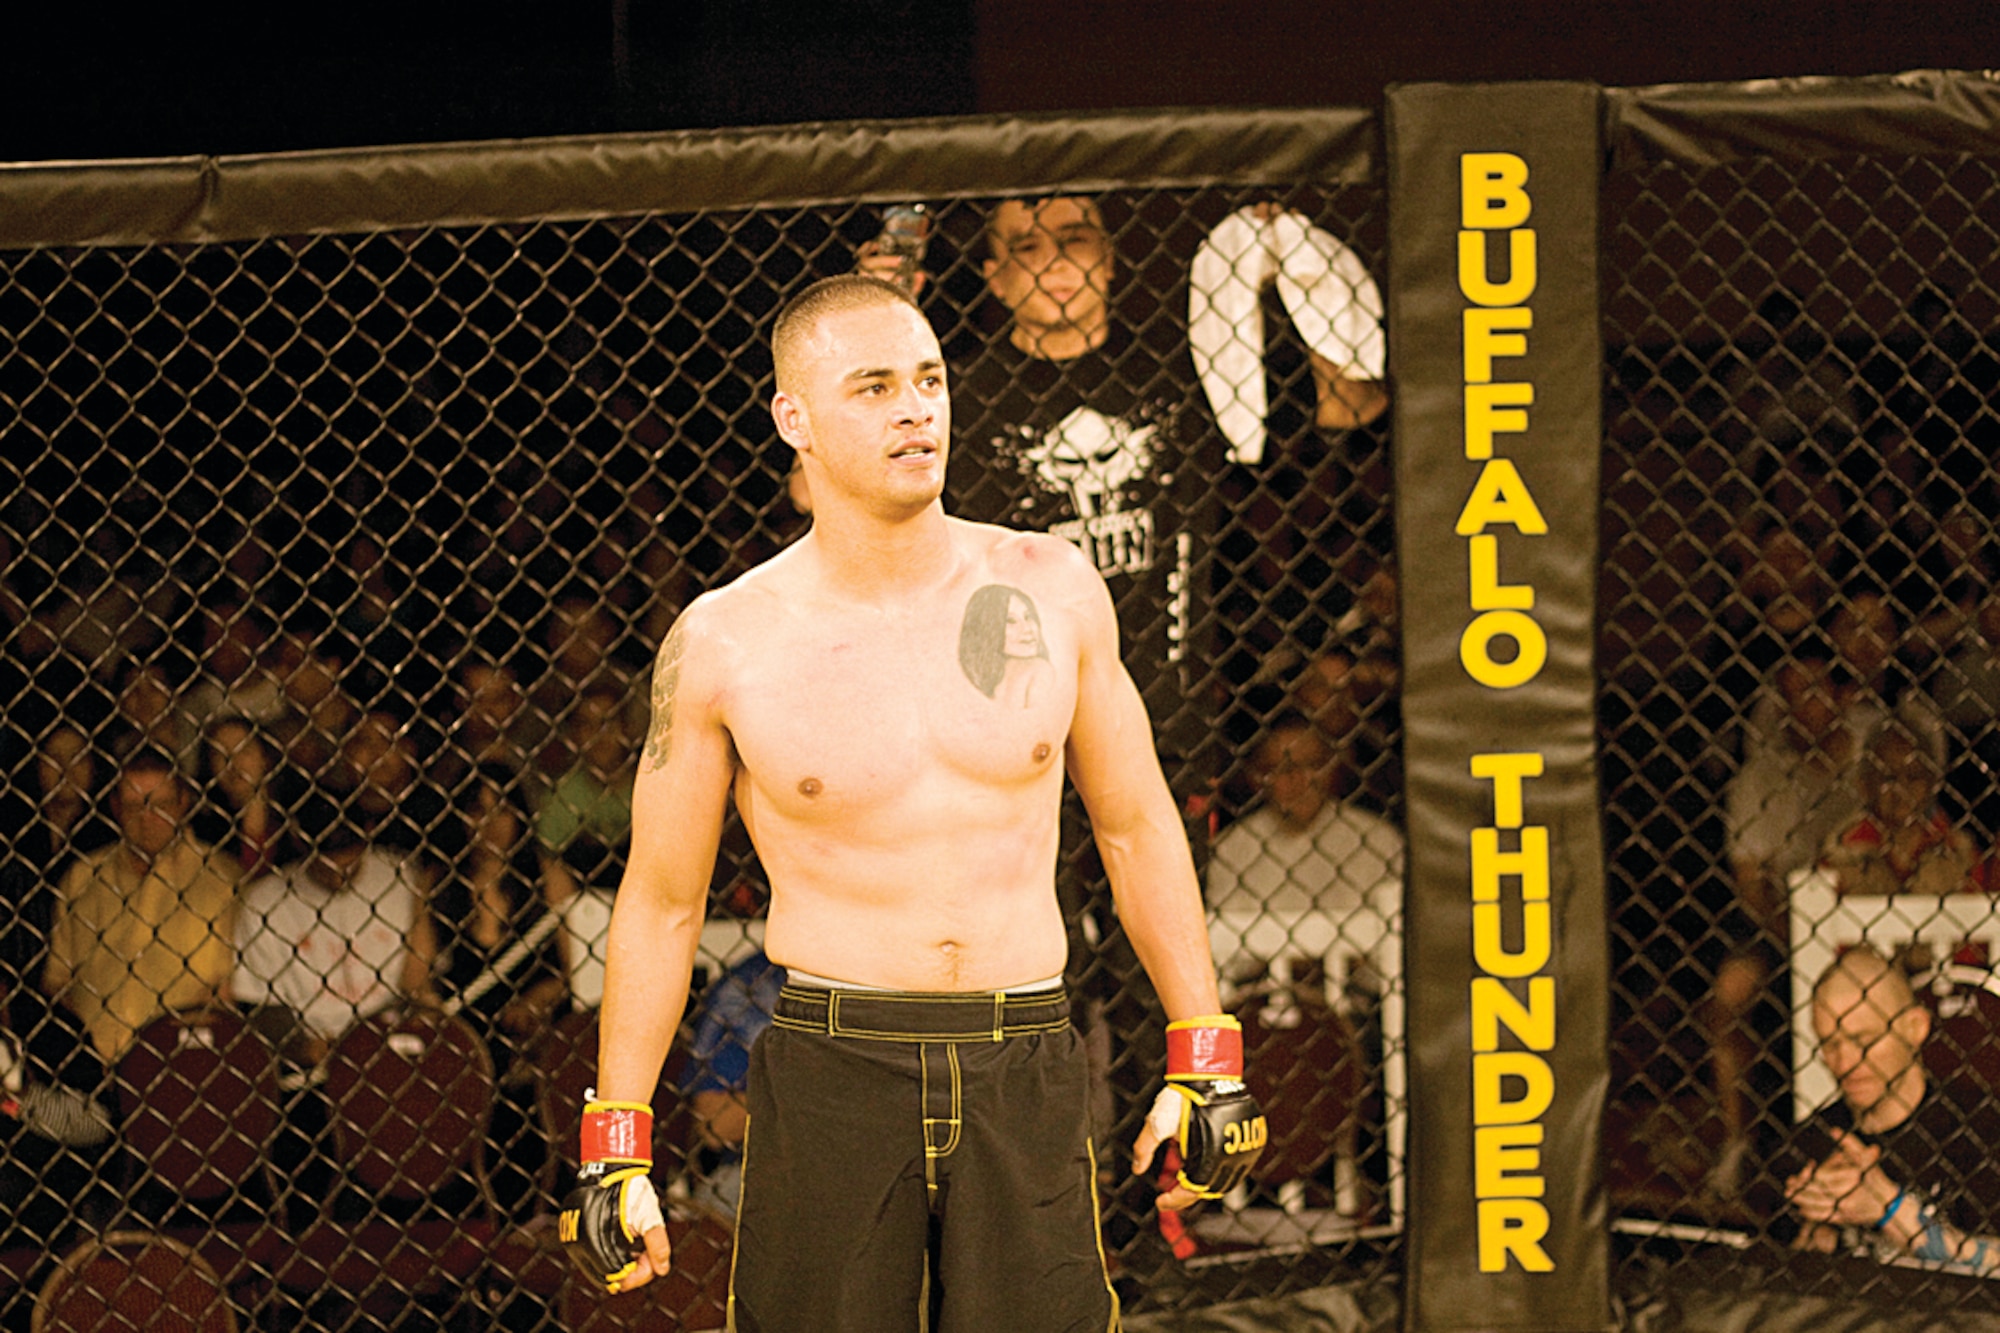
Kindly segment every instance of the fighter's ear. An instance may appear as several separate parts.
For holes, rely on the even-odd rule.
[[[803,452],[809,451],[809,434],[807,417],[804,406],[797,398],[781,391],[774,395],[771,406],[771,414],[780,436],[796,450]]]

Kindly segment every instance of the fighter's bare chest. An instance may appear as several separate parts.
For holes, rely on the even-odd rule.
[[[727,708],[731,731],[744,766],[759,786],[781,799],[807,801],[817,808],[874,806],[899,799],[917,783],[954,780],[998,787],[1029,780],[1059,763],[1075,699],[1073,682],[1067,689],[1046,645],[1033,655],[1021,650],[1027,638],[1017,632],[1013,660],[1000,639],[989,649],[976,624],[970,638],[960,623],[811,628],[786,635],[736,680]]]

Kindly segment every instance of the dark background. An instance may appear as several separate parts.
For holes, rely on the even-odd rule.
[[[358,0],[310,7],[228,0],[132,8],[47,0],[11,7],[0,37],[0,160],[268,152],[326,147],[784,123],[810,120],[1183,105],[1376,105],[1388,82],[1576,78],[1612,85],[2000,66],[2000,6],[1989,0],[1514,0],[1256,0],[851,0]]]

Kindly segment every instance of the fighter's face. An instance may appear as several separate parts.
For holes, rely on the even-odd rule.
[[[925,506],[942,494],[950,421],[949,400],[942,354],[934,334],[918,310],[899,302],[886,302],[826,313],[801,344],[794,391],[777,396],[772,407],[781,432],[807,459],[816,510],[844,494],[894,507]]]

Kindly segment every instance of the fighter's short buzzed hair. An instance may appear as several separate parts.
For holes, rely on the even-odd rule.
[[[779,312],[773,331],[773,360],[778,391],[788,392],[801,345],[825,315],[883,304],[904,304],[921,316],[921,309],[912,297],[900,287],[872,276],[857,273],[837,275],[815,282],[793,297]]]

